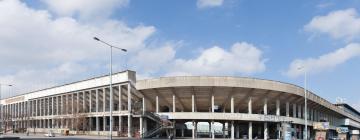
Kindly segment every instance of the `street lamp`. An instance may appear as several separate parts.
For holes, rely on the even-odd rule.
[[[304,94],[305,106],[304,104],[305,108],[304,110],[305,114],[305,139],[307,140],[308,136],[306,135],[308,135],[307,126],[308,126],[307,121],[307,114],[308,116],[307,111],[307,88],[306,90],[307,86],[307,72],[304,66],[302,66],[297,69],[299,70],[304,70]]]
[[[1,84],[0,82],[0,101],[1,101],[2,97],[1,99],[1,88],[2,86],[6,86],[10,87],[13,85],[5,84]],[[2,118],[3,120],[3,113],[0,112],[1,113],[0,116],[1,117],[0,120],[1,121],[0,125],[0,129],[2,132],[2,126],[3,122]],[[2,106],[1,102],[0,103],[0,111],[4,111],[2,110]]]
[[[124,52],[127,52],[127,50],[125,49],[113,46],[103,41],[96,37],[93,37],[94,40],[101,42],[105,44],[110,47],[110,72],[109,76],[110,82],[109,86],[110,88],[110,140],[112,140],[112,123],[113,125],[112,121],[113,99],[112,83],[112,50],[113,48],[118,49]]]

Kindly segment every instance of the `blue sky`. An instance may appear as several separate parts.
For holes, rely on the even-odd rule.
[[[308,85],[310,90],[332,102],[338,97],[346,98],[348,103],[360,109],[359,83],[360,59],[360,46],[359,42],[360,30],[360,0],[319,0],[289,1],[283,0],[275,1],[239,0],[171,0],[144,1],[136,0],[95,0],[91,1],[81,0],[65,0],[43,1],[39,0],[15,1],[4,0],[0,2],[0,22],[0,46],[2,59],[0,64],[7,69],[0,69],[0,82],[15,84],[14,88],[6,88],[2,91],[8,96],[108,73],[107,52],[101,45],[91,39],[92,36],[97,36],[115,45],[129,49],[128,54],[115,53],[115,72],[127,68],[138,71],[139,78],[148,78],[162,76],[185,75],[201,75],[242,76],[276,80],[303,86],[303,71],[308,72]],[[304,70],[295,70],[300,66],[305,66]]]

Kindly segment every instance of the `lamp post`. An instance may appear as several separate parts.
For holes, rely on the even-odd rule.
[[[112,82],[112,50],[113,48],[118,49],[124,52],[127,52],[127,50],[125,49],[113,46],[103,41],[96,37],[93,37],[93,39],[102,43],[110,47],[110,71],[109,75],[110,85],[109,83],[110,91],[110,137],[109,135],[110,139],[111,140],[112,140],[112,117],[113,103],[113,99]]]
[[[304,133],[305,137],[305,140],[309,139],[308,138],[308,133],[307,129],[308,131],[307,126],[308,126],[307,122],[308,124],[307,117],[308,113],[307,112],[307,88],[306,90],[307,86],[307,72],[304,66],[300,67],[299,66],[298,70],[304,70],[304,97],[305,103],[304,108],[305,106],[304,110],[305,118],[305,135]]]
[[[0,115],[0,122],[1,120],[0,127],[1,132],[3,129],[2,130],[3,120],[4,122],[3,118],[4,114],[2,113],[3,109],[2,111],[2,106],[1,102],[0,103],[0,112],[1,110]],[[1,96],[1,88],[2,86],[6,86],[10,87],[13,85],[6,84],[2,84],[0,83],[0,102],[1,100],[2,99]]]

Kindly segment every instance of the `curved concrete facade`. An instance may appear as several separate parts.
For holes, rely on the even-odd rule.
[[[309,91],[307,95],[307,114],[304,108],[304,89],[298,86],[282,82],[252,78],[230,77],[196,76],[163,77],[154,79],[136,80],[136,74],[132,71],[125,71],[113,75],[113,114],[112,125],[110,121],[110,89],[108,85],[108,76],[99,77],[33,92],[1,100],[1,123],[3,129],[24,129],[30,132],[45,132],[52,130],[58,133],[67,130],[75,134],[100,135],[108,135],[110,125],[114,128],[112,134],[116,136],[129,137],[160,137],[172,134],[177,137],[200,138],[199,137],[241,139],[239,138],[277,139],[282,137],[282,128],[284,124],[289,125],[292,136],[303,140],[303,133],[308,133],[309,138],[313,138],[315,134],[313,127],[314,122],[329,122],[329,134],[336,136],[335,127],[346,127],[352,130],[360,130],[360,118],[358,114],[337,106]],[[171,122],[172,127],[162,127],[160,120]],[[308,117],[308,132],[304,132],[305,113]]]

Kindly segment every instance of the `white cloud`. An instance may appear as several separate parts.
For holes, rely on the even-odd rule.
[[[197,7],[200,8],[208,8],[221,6],[223,4],[223,0],[197,0]]]
[[[341,64],[342,64],[354,57],[360,56],[360,44],[353,43],[348,45],[333,52],[328,53],[321,56],[317,58],[297,59],[292,62],[286,72],[286,75],[290,77],[295,77],[299,76],[305,72],[305,71],[309,73],[318,73],[323,71],[330,70]],[[297,69],[300,67],[304,67],[304,69],[300,70]]]
[[[145,41],[157,31],[154,27],[141,25],[130,27],[121,21],[108,19],[95,25],[84,22],[79,22],[78,19],[70,17],[53,17],[52,14],[45,10],[36,10],[29,7],[20,1],[14,0],[0,0],[0,57],[1,55],[0,64],[4,68],[0,70],[0,82],[14,84],[19,93],[33,89],[37,89],[39,84],[48,86],[71,81],[90,77],[94,73],[100,74],[107,73],[107,67],[103,67],[108,64],[108,49],[102,44],[93,40],[93,36],[98,36],[112,44],[129,50],[128,54],[135,54],[140,50],[147,49]],[[118,61],[123,59],[123,54],[114,52],[114,63],[118,65],[123,65]]]
[[[169,43],[164,44],[164,46],[156,48],[147,48],[142,50],[138,52],[134,56],[129,62],[129,63],[133,64],[137,64],[132,66],[134,70],[135,69],[139,70],[139,72],[142,72],[143,77],[151,77],[149,76],[161,70],[159,69],[166,69],[169,64],[173,62],[176,53],[175,49],[178,44],[177,43],[173,43],[167,42]]]
[[[360,35],[360,18],[356,10],[351,8],[352,9],[340,10],[331,12],[327,15],[323,16],[317,16],[312,19],[304,28],[306,29],[304,30],[317,34],[327,34],[336,39],[345,39],[349,41],[356,38]]]
[[[235,43],[229,51],[223,49],[217,46],[205,50],[196,58],[187,60],[183,59],[179,59],[175,60],[175,63],[167,75],[208,75],[212,74],[217,75],[223,75],[246,74],[251,74],[264,71],[265,69],[265,60],[262,56],[262,51],[257,48],[253,45],[245,42]]]
[[[109,16],[114,9],[117,8],[126,6],[129,2],[129,0],[43,0],[44,3],[48,6],[50,10],[56,13],[57,15],[62,16],[77,16],[83,19],[96,18],[105,17]]]

